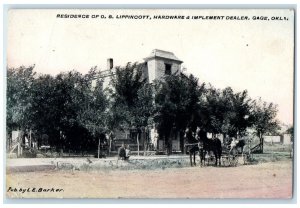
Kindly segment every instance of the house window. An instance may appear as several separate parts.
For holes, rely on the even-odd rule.
[[[171,64],[165,64],[165,75],[171,75]]]

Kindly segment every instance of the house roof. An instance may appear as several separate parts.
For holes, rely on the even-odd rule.
[[[174,54],[174,53],[171,52],[158,49],[154,49],[148,57],[144,58],[145,61],[147,61],[154,58],[158,57],[161,58],[172,60],[182,63],[184,61],[179,60]]]

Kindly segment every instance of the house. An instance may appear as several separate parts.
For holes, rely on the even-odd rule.
[[[174,53],[167,51],[155,49],[150,53],[150,55],[144,58],[143,71],[143,75],[146,79],[148,83],[153,83],[154,80],[159,80],[163,79],[167,75],[175,74],[181,72],[181,65],[183,61],[176,57]],[[129,143],[133,149],[137,149],[136,146],[139,145],[139,149],[142,150],[145,144],[145,140],[150,141],[155,144],[151,147],[159,151],[165,151],[165,146],[164,141],[157,138],[155,132],[157,131],[151,127],[150,127],[144,131],[145,135],[137,142],[135,138],[138,130],[133,127],[132,129],[124,130],[122,131],[116,130],[115,134],[116,140],[115,149],[122,145],[122,143]],[[110,83],[111,77],[115,75],[115,70],[112,57],[107,60],[107,69],[101,72],[100,78],[104,79],[103,80],[103,88],[110,88]],[[171,136],[173,139],[172,143],[172,147],[173,151],[180,151],[180,143],[179,134],[171,131]]]
[[[176,73],[180,73],[181,69],[181,64],[184,62],[180,60],[174,55],[174,53],[157,49],[154,49],[148,57],[144,58],[144,62],[143,75],[147,80],[149,83],[153,83],[154,80],[158,80],[163,78],[166,75],[174,74]],[[115,70],[114,63],[112,58],[108,58],[107,61],[107,69],[103,71],[101,71],[101,75],[97,78],[102,78],[103,80],[103,87],[104,89],[108,87],[110,83],[111,77],[115,75]],[[94,82],[93,86],[96,83]]]

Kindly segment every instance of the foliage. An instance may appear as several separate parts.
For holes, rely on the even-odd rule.
[[[99,81],[94,89],[92,87],[92,79],[97,73],[96,68],[92,68],[88,74],[84,75],[76,71],[72,71],[65,73],[61,73],[56,76],[44,75],[36,75],[33,71],[33,67],[28,68],[23,67],[16,69],[8,69],[8,84],[7,95],[8,99],[7,112],[7,120],[8,132],[18,127],[25,130],[30,129],[37,130],[37,135],[47,134],[50,139],[49,143],[53,146],[59,148],[66,148],[76,150],[86,148],[90,148],[93,144],[95,147],[96,137],[103,132],[104,127],[103,120],[103,113],[107,104],[106,98],[100,87],[102,81]]]
[[[251,107],[250,103],[252,99],[248,98],[248,94],[246,90],[242,91],[244,92],[233,93],[233,90],[229,87],[225,89],[224,88],[222,95],[223,95],[224,107],[227,106],[227,108],[224,112],[224,119],[222,127],[222,133],[228,135],[232,137],[233,136],[237,137],[238,135],[241,136],[245,135],[246,131],[247,128],[252,126],[252,123],[250,115],[251,111]]]
[[[286,133],[291,135],[291,141],[294,141],[294,127],[292,126],[290,127],[286,130]]]
[[[130,62],[124,67],[116,67],[116,74],[112,79],[111,84],[112,82],[112,87],[114,88],[113,97],[115,100],[115,104],[119,104],[123,105],[128,108],[134,107],[135,104],[138,98],[138,92],[141,87],[146,83],[146,79],[143,79],[142,69],[143,65],[135,63],[131,64]]]
[[[116,128],[130,128],[134,126],[137,127],[144,127],[148,124],[148,120],[151,115],[153,107],[152,87],[146,81],[143,74],[143,65],[135,63],[129,63],[124,67],[116,67],[116,75],[112,79],[112,88],[113,86],[112,97],[111,112],[110,117],[114,119],[110,119],[110,123],[114,122],[113,127]]]
[[[103,80],[99,79],[93,82],[100,73],[95,66],[85,75],[73,70],[53,76],[34,73],[34,66],[29,67],[7,68],[7,131],[10,132],[15,129],[34,130],[40,135],[45,134],[49,136],[51,145],[60,148],[75,150],[90,149],[95,148],[98,139],[108,132],[112,132],[118,129],[129,129],[133,127],[143,129],[150,124],[155,125],[161,139],[165,139],[166,144],[171,148],[170,135],[172,131],[178,133],[182,136],[185,129],[189,126],[194,132],[198,126],[208,132],[222,134],[231,136],[244,135],[248,127],[253,127],[256,133],[261,139],[263,135],[275,133],[279,128],[279,123],[276,119],[277,106],[272,103],[265,103],[261,99],[252,101],[246,90],[239,92],[234,92],[232,88],[216,89],[211,85],[199,84],[199,80],[192,75],[188,76],[182,73],[178,73],[165,76],[164,79],[156,80],[152,84],[148,83],[144,73],[145,64],[129,63],[123,67],[116,67],[116,74],[112,77],[110,89],[108,95],[103,88]]]
[[[201,110],[201,116],[202,118],[200,126],[209,132],[217,134],[221,134],[228,135],[231,137],[237,137],[237,135],[243,136],[245,133],[247,128],[252,126],[252,122],[250,118],[251,110],[251,101],[246,90],[242,92],[234,93],[232,88],[228,87],[222,90],[217,89],[210,85],[207,90],[205,102]]]
[[[15,129],[25,129],[31,127],[31,123],[28,118],[30,114],[31,104],[31,91],[34,80],[34,76],[37,74],[33,70],[34,66],[27,67],[22,66],[18,68],[7,68],[7,102],[6,106],[7,112],[7,121],[6,119],[8,133]]]
[[[166,76],[164,80],[160,80],[155,83],[156,92],[155,93],[155,111],[154,120],[157,126],[159,135],[164,138],[167,145],[171,148],[171,142],[169,141],[169,137],[172,130],[173,129],[178,132],[183,132],[186,128],[194,125],[197,120],[195,113],[199,107],[201,94],[204,92],[204,85],[198,86],[198,79],[191,75],[188,77],[183,74],[175,75],[177,74],[171,74],[173,75]]]
[[[259,100],[252,101],[252,105],[253,109],[251,114],[253,121],[253,125],[256,135],[261,139],[263,135],[268,134],[276,134],[278,129],[280,129],[278,120],[276,120],[277,108],[277,106],[272,103],[269,103],[262,101],[260,97]]]

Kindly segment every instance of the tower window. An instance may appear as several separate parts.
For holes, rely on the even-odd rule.
[[[165,64],[165,75],[171,75],[171,64]]]

